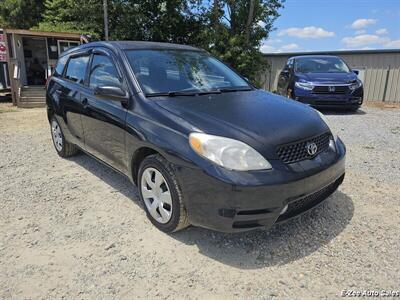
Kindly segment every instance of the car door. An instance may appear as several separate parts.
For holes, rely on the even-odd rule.
[[[61,126],[64,125],[63,132],[67,135],[66,138],[72,143],[77,145],[82,148],[84,148],[84,137],[83,126],[81,118],[83,111],[83,105],[81,99],[82,92],[83,92],[88,88],[84,86],[86,71],[88,66],[89,58],[90,57],[87,51],[85,52],[75,54],[69,57],[61,80],[58,80],[56,90],[55,88],[55,93],[59,98],[59,107],[62,112],[62,119]]]
[[[127,171],[127,166],[125,154],[125,125],[127,110],[124,103],[113,98],[99,97],[95,92],[96,88],[101,87],[109,87],[116,86],[126,90],[126,86],[122,78],[120,69],[114,56],[108,50],[102,49],[94,49],[92,55],[87,77],[87,83],[88,91],[82,94],[82,101],[84,104],[84,112],[82,116],[82,121],[84,132],[86,150],[116,169],[124,173]]]

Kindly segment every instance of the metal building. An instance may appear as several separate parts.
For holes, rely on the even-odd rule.
[[[400,103],[400,49],[395,50],[369,50],[318,52],[274,53],[265,55],[270,65],[270,69],[266,71],[264,80],[263,88],[270,91],[276,91],[277,85],[278,77],[284,66],[288,58],[299,55],[335,55],[340,57],[345,60],[352,69],[359,70],[359,77],[364,84],[364,101],[389,102],[395,102]]]

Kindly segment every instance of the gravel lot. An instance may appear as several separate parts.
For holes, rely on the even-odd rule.
[[[322,206],[303,216],[271,229],[230,235],[193,227],[175,234],[167,235],[154,228],[146,218],[135,188],[128,180],[89,157],[82,154],[66,161],[58,157],[53,147],[44,109],[9,109],[9,104],[0,104],[0,299],[19,298],[81,298],[223,298],[332,298],[340,295],[341,290],[400,290],[400,238],[400,109],[385,109],[365,107],[356,114],[327,113],[328,117],[346,144],[348,151],[346,180],[343,185]]]

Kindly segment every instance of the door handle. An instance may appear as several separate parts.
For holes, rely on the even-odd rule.
[[[61,95],[62,91],[60,90],[56,90],[55,93],[59,95]]]

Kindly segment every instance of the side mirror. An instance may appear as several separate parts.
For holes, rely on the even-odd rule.
[[[357,75],[359,75],[359,70],[354,69],[351,71]]]
[[[281,71],[280,76],[288,76],[289,74],[289,70],[285,69]]]
[[[120,101],[126,103],[127,103],[129,97],[127,92],[122,89],[121,87],[115,86],[100,86],[95,88],[94,93],[97,96],[107,99]]]

